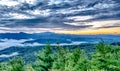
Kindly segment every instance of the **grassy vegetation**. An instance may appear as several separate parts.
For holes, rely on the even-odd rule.
[[[20,57],[16,57],[9,62],[4,63],[6,62],[0,64],[0,71],[120,71],[120,47],[118,46],[113,46],[105,44],[103,43],[105,42],[100,42],[100,43],[96,45],[96,52],[92,52],[90,56],[92,57],[88,57],[84,51],[85,50],[81,50],[79,47],[71,50],[72,49],[66,48],[62,48],[59,44],[55,47],[53,49],[48,43],[45,48],[40,51],[36,53],[35,54],[37,59],[36,60],[36,61],[31,64],[28,64],[26,65],[24,60]]]

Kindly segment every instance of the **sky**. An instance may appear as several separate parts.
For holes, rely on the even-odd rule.
[[[120,34],[120,0],[0,0],[0,33],[9,33],[7,32],[13,33],[22,32],[31,33],[50,32],[62,33],[69,34]]]

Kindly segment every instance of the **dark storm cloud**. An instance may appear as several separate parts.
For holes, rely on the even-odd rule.
[[[80,21],[80,22],[84,22],[88,23],[92,21],[103,20],[103,21],[108,20],[119,20],[120,18],[120,1],[118,0],[91,0],[71,0],[38,0],[38,1],[36,0],[35,4],[23,3],[19,3],[19,0],[18,2],[19,4],[15,6],[10,6],[0,5],[0,27],[7,27],[12,29],[13,28],[21,27],[36,28],[56,28],[73,29],[81,29],[93,27],[94,25],[85,24],[79,25],[76,26],[76,25],[65,24],[64,22],[75,23],[73,22],[77,22],[73,20],[75,19],[66,19],[70,17],[81,16],[92,16],[92,18],[85,20]],[[101,27],[107,28],[118,27],[119,25],[111,26],[103,26]],[[32,12],[36,11],[36,9],[38,14],[35,13],[35,14]],[[21,15],[23,16],[23,20],[22,17],[19,17],[19,15]],[[43,15],[47,13],[49,14],[47,15]],[[16,16],[17,13],[18,16]]]
[[[39,18],[29,19],[23,19],[25,20],[17,19],[19,20],[14,19],[8,20],[3,20],[5,21],[1,23],[5,23],[4,26],[7,27],[12,27],[10,28],[19,27],[17,28],[25,26],[28,28],[41,28],[39,27],[46,28],[59,28],[59,27],[63,29],[69,29],[67,30],[72,29],[76,29],[87,28],[92,27],[92,25],[88,25],[76,26],[62,23],[64,22],[68,22],[71,20],[64,20],[66,19],[60,20],[63,18],[57,17],[48,17],[50,18],[46,17],[37,17]],[[12,23],[9,23],[10,22]]]

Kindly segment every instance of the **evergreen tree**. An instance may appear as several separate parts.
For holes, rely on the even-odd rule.
[[[92,55],[91,53],[92,57],[92,59],[89,59],[83,50],[80,50],[80,48],[77,48],[70,50],[70,48],[64,48],[60,46],[59,45],[59,44],[57,45],[55,51],[54,49],[54,53],[50,45],[49,44],[43,49],[36,54],[37,58],[37,59],[34,64],[26,65],[25,66],[23,59],[19,57],[17,57],[13,58],[8,64],[8,62],[0,63],[0,71],[120,71],[120,46],[114,46],[108,45],[103,42],[99,42],[101,43],[97,44],[96,49],[96,53],[95,51]]]
[[[9,71],[10,69],[10,65],[9,67],[8,63],[4,62],[2,63],[0,63],[0,71]]]
[[[74,67],[75,67],[77,63],[80,58],[80,54],[81,52],[79,48],[78,48],[76,49],[75,49],[70,52],[69,53],[66,57],[65,70],[66,71],[74,71]]]
[[[10,65],[11,67],[10,71],[25,71],[24,66],[24,60],[23,62],[22,58],[18,57],[16,57],[10,61]]]
[[[65,64],[67,53],[65,49],[58,44],[57,43],[56,50],[56,51],[54,55],[55,57],[55,59],[53,63],[53,67],[51,68],[55,69],[58,69],[62,71],[64,70]]]
[[[96,46],[97,50],[96,48],[96,52],[97,53],[93,54],[92,61],[92,65],[93,63],[92,68],[95,69],[100,70],[113,71],[118,71],[120,70],[116,67],[120,66],[120,64],[118,60],[117,61],[115,56],[119,56],[115,54],[116,53],[118,52],[115,52],[114,54],[114,52],[111,46],[109,45],[107,45],[103,42],[101,42]],[[120,51],[119,49],[118,51]]]
[[[26,71],[35,71],[31,65],[27,65],[27,67]]]
[[[38,53],[36,55],[38,60],[37,60],[33,66],[33,68],[37,71],[49,71],[49,69],[51,69],[53,61],[54,61],[53,58],[53,53],[50,45],[49,44],[44,48],[46,49],[44,49]]]

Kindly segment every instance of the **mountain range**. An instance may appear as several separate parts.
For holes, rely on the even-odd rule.
[[[59,34],[51,32],[36,33],[30,34],[21,32],[19,33],[0,33],[0,39],[12,39],[16,40],[25,39],[32,39],[34,40],[30,40],[23,43],[34,43],[35,42],[43,44],[44,42],[44,44],[47,43],[57,43],[57,42],[61,43],[65,43],[78,42],[95,42],[93,43],[97,42],[96,43],[102,40],[106,42],[106,43],[119,42],[120,41],[119,38],[120,40],[120,35],[118,34],[105,34],[101,35],[103,34],[97,35],[81,35],[67,34]]]
[[[112,44],[114,45],[119,44],[120,40],[120,35],[118,34],[106,34],[102,35],[104,34],[96,35],[82,35],[66,34],[61,34],[50,32],[36,33],[30,34],[21,32],[19,33],[0,33],[0,62],[7,61],[15,56],[19,56],[18,55],[23,57],[27,62],[29,58],[28,56],[29,54],[31,61],[35,59],[31,59],[32,58],[34,58],[34,52],[36,52],[42,49],[46,44],[50,43],[52,47],[53,46],[56,46],[56,43],[60,43],[61,46],[65,47],[69,46],[71,48],[75,48],[79,46],[80,46],[81,49],[84,49],[89,55],[89,51],[90,52],[95,50],[94,45],[95,44],[101,41],[101,40],[105,42],[106,43]]]

